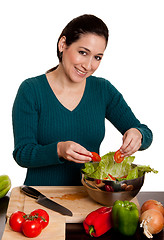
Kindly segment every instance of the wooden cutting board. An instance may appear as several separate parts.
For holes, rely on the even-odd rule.
[[[53,239],[60,240],[65,240],[65,219],[61,217],[57,217],[59,218],[50,218],[50,221],[48,226],[42,232],[38,237],[37,237],[33,239],[42,240],[49,240]],[[20,240],[27,239],[25,240],[29,239],[26,237],[21,233],[16,232],[12,231],[12,230],[9,225],[7,221],[4,233],[2,237],[2,240]]]
[[[65,239],[65,223],[81,223],[85,218],[87,214],[96,209],[102,206],[91,199],[88,195],[86,191],[83,186],[51,186],[46,187],[42,186],[38,187],[33,186],[38,190],[49,198],[67,208],[72,211],[73,215],[72,217],[68,216],[64,216],[58,213],[44,207],[37,203],[35,199],[27,196],[21,192],[19,187],[14,188],[12,189],[8,208],[7,213],[7,221],[5,229],[2,240],[11,240],[28,239],[21,234],[22,233],[17,233],[11,230],[9,223],[9,218],[12,213],[16,211],[23,211],[28,215],[32,210],[40,208],[45,209],[48,213],[50,217],[50,221],[48,226],[42,231],[41,235],[34,239],[42,240],[47,239],[51,240],[52,239],[62,240]],[[138,199],[135,197],[132,201],[139,207]]]

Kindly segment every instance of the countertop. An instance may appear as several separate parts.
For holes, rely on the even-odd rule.
[[[91,239],[91,237],[85,233],[84,229],[82,224],[77,223],[75,224],[69,223],[67,224],[66,225],[66,240],[87,240]],[[141,206],[146,200],[150,199],[154,199],[161,202],[163,205],[164,203],[164,192],[140,192],[139,194],[138,192],[137,198],[140,205]],[[11,194],[6,194],[8,195],[1,199],[0,200],[0,240],[2,237],[5,225],[6,215],[6,213],[9,201],[9,195]],[[125,239],[121,236],[116,236],[112,229],[105,234],[97,239],[102,240],[104,240]],[[142,233],[142,229],[138,227],[136,234],[131,238],[127,238],[130,240],[130,239],[137,240],[147,239]],[[164,240],[164,230],[158,234],[154,235],[153,239],[156,240]]]

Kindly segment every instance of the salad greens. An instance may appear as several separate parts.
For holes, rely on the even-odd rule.
[[[83,172],[88,176],[93,178],[100,179],[113,180],[110,176],[110,175],[118,180],[118,181],[134,179],[142,176],[147,172],[151,172],[158,173],[158,171],[153,169],[149,166],[141,165],[137,165],[137,166],[132,164],[135,158],[134,156],[125,157],[123,161],[120,163],[116,163],[114,160],[114,153],[116,152],[110,152],[101,157],[101,161],[99,162],[93,163],[91,162],[85,163],[85,168],[83,168]]]

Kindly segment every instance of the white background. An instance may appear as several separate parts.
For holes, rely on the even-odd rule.
[[[0,84],[0,108],[1,112],[0,123],[0,175],[5,174],[10,176],[12,183],[12,188],[16,186],[22,185],[26,174],[26,169],[19,167],[13,159],[12,154],[14,145],[13,138],[11,112],[14,99],[18,88],[22,81],[29,77],[32,77],[41,74],[58,63],[56,55],[56,43],[59,35],[67,23],[73,18],[85,13],[90,13],[98,16],[107,24],[110,32],[109,43],[103,60],[95,75],[103,77],[111,81],[123,95],[137,117],[143,123],[147,124],[153,132],[154,138],[152,146],[145,151],[135,153],[135,163],[146,164],[160,171],[158,174],[147,174],[141,191],[164,191],[163,176],[164,173],[163,168],[164,156],[163,152],[164,116],[164,96],[162,83],[164,79],[164,6],[163,0],[140,0],[136,1],[130,0],[97,1],[87,0],[79,1],[75,0],[63,1],[48,0],[44,1],[38,0],[32,0],[24,1],[20,0],[8,1],[1,1],[0,8],[0,21],[1,25],[0,50],[1,67]],[[111,151],[115,151],[121,146],[122,140],[121,134],[109,123],[107,123],[106,130],[106,135],[101,147],[101,155]]]

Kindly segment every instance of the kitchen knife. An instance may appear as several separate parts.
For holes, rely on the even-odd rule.
[[[41,205],[54,211],[58,212],[63,215],[73,216],[71,215],[73,215],[71,211],[63,206],[55,202],[48,198],[44,195],[34,188],[27,186],[21,186],[20,188],[22,192],[29,196],[30,197],[37,199],[36,202]]]

